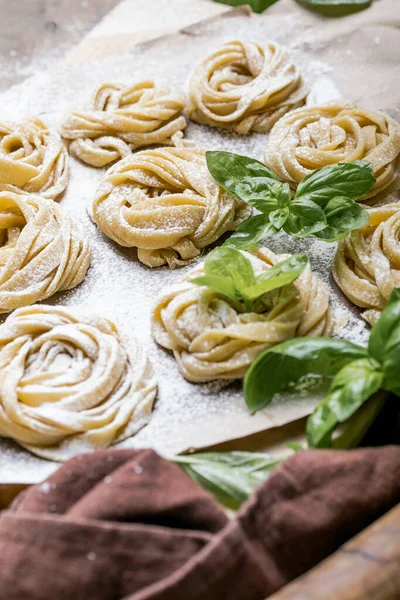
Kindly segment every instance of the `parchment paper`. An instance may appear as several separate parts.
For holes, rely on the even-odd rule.
[[[389,109],[394,117],[399,106],[399,87],[400,25],[398,0],[378,0],[370,10],[342,19],[328,19],[309,13],[290,0],[282,0],[262,16],[250,15],[244,10],[228,12],[224,16],[195,25],[177,34],[143,44],[124,54],[78,65],[60,65],[49,72],[32,78],[8,91],[0,97],[1,119],[18,119],[30,114],[39,114],[49,126],[57,126],[68,109],[81,103],[93,86],[103,81],[131,81],[142,77],[163,80],[183,92],[187,91],[188,78],[194,66],[204,55],[228,40],[237,38],[260,41],[275,40],[287,46],[309,82],[312,102],[322,102],[340,97],[358,102],[364,107]],[[172,454],[243,438],[262,431],[257,438],[259,446],[272,446],[283,437],[276,428],[282,425],[299,421],[312,410],[319,398],[304,393],[296,397],[282,397],[254,416],[249,415],[244,405],[240,383],[199,385],[189,384],[179,375],[173,357],[155,345],[150,336],[149,317],[151,307],[158,292],[184,274],[185,269],[171,271],[164,268],[151,271],[136,261],[136,251],[118,247],[99,232],[89,219],[86,209],[104,172],[87,167],[71,158],[71,174],[69,186],[61,202],[63,209],[82,222],[90,239],[93,252],[92,266],[85,281],[77,289],[56,296],[47,302],[81,307],[114,318],[124,335],[135,335],[147,346],[155,369],[159,377],[159,394],[151,424],[121,446],[139,447],[150,446],[165,454]],[[367,338],[367,327],[331,281],[330,269],[334,246],[311,240],[294,241],[279,235],[269,245],[275,251],[308,251],[312,265],[331,286],[336,315],[342,328],[341,334],[360,342]],[[56,468],[57,464],[36,458],[10,441],[0,439],[0,483],[31,483],[40,481]],[[186,135],[202,147],[229,150],[262,159],[266,136],[254,135],[247,137],[234,136],[190,123]],[[293,434],[296,423],[282,430]]]

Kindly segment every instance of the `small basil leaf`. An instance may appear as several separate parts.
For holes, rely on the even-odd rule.
[[[367,211],[353,200],[349,198],[337,197],[329,201],[325,206],[324,210],[328,226],[313,234],[316,238],[326,241],[335,241],[347,236],[349,232],[361,228],[369,223],[369,215]]]
[[[213,1],[231,6],[236,7],[244,5],[249,5],[255,13],[261,13],[265,11],[269,7],[274,4],[278,0],[215,0]]]
[[[216,292],[225,296],[236,302],[240,299],[237,295],[236,287],[232,280],[227,277],[209,276],[202,276],[190,280],[191,283],[201,286],[205,286],[211,288]]]
[[[257,277],[254,284],[243,289],[243,293],[246,298],[253,300],[262,296],[273,289],[278,289],[291,283],[296,280],[308,264],[308,257],[304,254],[296,254],[273,266],[264,273]]]
[[[288,217],[289,213],[289,208],[287,207],[285,208],[279,209],[271,212],[269,215],[269,219],[276,229],[281,229]]]
[[[210,276],[227,278],[233,282],[239,292],[242,289],[255,282],[255,278],[252,266],[250,260],[244,256],[241,252],[235,249],[222,246],[209,253],[204,263],[204,272],[206,276]]]
[[[371,6],[373,0],[297,0],[298,3],[310,9],[320,13],[326,16],[336,17],[343,16],[365,9]]]
[[[383,373],[377,369],[376,363],[367,358],[356,360],[343,367],[336,376],[332,384],[330,394],[321,402],[307,421],[307,438],[310,447],[332,447],[332,433],[338,423],[343,423],[348,419],[376,392],[380,389],[383,381]]]
[[[322,208],[312,201],[305,198],[296,198],[289,204],[289,215],[283,227],[285,232],[291,235],[298,236],[305,236],[316,232],[326,227],[326,218]]]
[[[175,457],[169,460],[176,463],[187,472],[187,474],[208,491],[215,495],[218,500],[230,508],[238,508],[270,474],[288,456],[276,457],[259,453],[232,451],[234,452],[198,453],[191,455]]]
[[[369,356],[366,349],[341,339],[321,338],[296,338],[273,347],[262,354],[256,359],[247,372],[244,381],[244,392],[245,400],[249,410],[253,413],[265,407],[277,393],[287,390],[290,384],[298,382],[302,377],[310,375],[318,375],[328,377],[335,375],[342,367],[354,360]]]
[[[268,219],[263,215],[256,215],[258,216],[251,217],[244,221],[228,239],[224,242],[223,246],[245,250],[253,247],[262,240],[273,235],[279,231],[268,221]]]
[[[380,317],[372,329],[369,340],[368,348],[371,355],[376,361],[382,365],[382,369],[385,377],[384,382],[384,388],[400,396],[400,288],[394,288],[388,302]]]
[[[257,189],[257,179],[261,179],[262,184],[260,188],[264,189],[265,180],[278,181],[274,172],[259,161],[248,157],[221,151],[207,151],[206,158],[208,169],[215,181],[224,189],[242,200],[247,201],[247,197],[254,197],[253,190],[250,183]]]
[[[274,180],[265,178],[261,178],[244,177],[236,186],[236,195],[241,199],[263,213],[268,215],[272,211],[283,206],[291,200],[290,191],[287,199],[287,191],[283,184]]]
[[[372,173],[372,168],[371,164],[365,161],[355,161],[351,163],[339,163],[321,168],[316,170],[301,181],[297,189],[295,200],[301,197],[311,200],[321,206],[323,206],[332,199],[338,196],[357,200],[361,198],[370,191],[376,181]]]
[[[346,421],[337,427],[335,431],[335,436],[332,442],[332,448],[337,449],[347,449],[357,447],[363,439],[371,426],[380,412],[386,400],[386,395],[382,391],[375,394],[366,402]]]

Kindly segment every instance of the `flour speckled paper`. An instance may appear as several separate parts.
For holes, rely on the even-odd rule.
[[[311,90],[310,102],[317,103],[340,97],[359,102],[366,107],[390,109],[396,117],[397,97],[393,84],[400,46],[400,32],[389,23],[397,0],[382,0],[375,4],[380,7],[342,20],[327,20],[304,11],[289,0],[282,0],[282,6],[261,16],[251,16],[239,11],[196,25],[183,32],[144,44],[127,53],[79,65],[60,65],[13,88],[0,97],[1,119],[18,119],[28,115],[39,115],[49,126],[57,127],[68,109],[81,103],[95,85],[103,81],[128,81],[153,77],[186,93],[189,76],[195,64],[208,52],[232,38],[262,41],[271,39],[286,45],[303,72]],[[62,208],[83,224],[92,245],[92,265],[84,282],[76,289],[53,297],[48,303],[76,306],[110,317],[118,324],[123,336],[135,335],[147,348],[159,380],[159,394],[150,424],[120,446],[127,447],[151,447],[167,455],[215,444],[268,430],[303,417],[311,411],[318,399],[305,392],[294,398],[283,397],[255,415],[249,416],[243,401],[240,383],[189,384],[179,375],[173,358],[151,340],[149,319],[150,311],[158,292],[181,277],[187,269],[171,271],[166,268],[150,270],[137,261],[135,250],[120,248],[105,237],[90,220],[86,210],[105,171],[88,167],[71,158],[71,175],[67,190],[61,201]],[[362,342],[368,337],[365,325],[332,282],[330,270],[334,246],[311,240],[296,242],[284,236],[279,236],[268,245],[277,252],[304,250],[310,254],[312,266],[331,287],[336,316],[342,329],[341,334]],[[0,483],[31,483],[41,481],[58,466],[33,456],[10,441],[0,439]],[[262,159],[266,135],[243,137],[190,123],[185,135],[206,149],[225,149]]]

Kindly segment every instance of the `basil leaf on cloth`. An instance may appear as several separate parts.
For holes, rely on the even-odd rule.
[[[351,163],[338,163],[333,165],[329,165],[316,170],[301,181],[296,192],[296,198],[305,197],[322,206],[334,198],[338,196],[349,198],[355,200],[362,198],[375,184],[376,180],[372,172],[372,165],[366,161],[355,161]]]
[[[326,205],[324,209],[327,225],[325,228],[313,233],[314,236],[322,240],[332,242],[343,238],[347,236],[349,232],[359,229],[369,223],[369,213],[361,206],[352,199],[338,196],[329,201]]]
[[[237,509],[243,503],[280,463],[288,457],[279,457],[279,458],[264,454],[252,452],[233,451],[233,452],[198,453],[170,458],[169,460],[179,465],[193,479],[202,487],[213,494],[221,503],[230,508]]]
[[[246,404],[250,412],[254,413],[268,405],[276,394],[287,390],[291,384],[298,382],[302,377],[314,375],[329,377],[336,375],[344,366],[355,360],[368,357],[367,349],[342,339],[320,338],[295,338],[271,348],[259,356],[248,370],[244,380],[244,393]]]
[[[297,0],[298,3],[305,7],[320,13],[326,16],[335,17],[345,16],[365,9],[372,5],[373,0]]]
[[[332,434],[337,424],[345,422],[375,393],[381,388],[383,381],[383,374],[377,367],[376,363],[369,358],[354,361],[342,368],[333,381],[329,395],[319,404],[307,422],[307,439],[310,447],[328,448],[332,446]]]

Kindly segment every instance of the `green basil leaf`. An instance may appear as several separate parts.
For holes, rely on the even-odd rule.
[[[255,282],[255,278],[252,266],[250,260],[244,256],[241,252],[235,249],[222,246],[210,252],[206,258],[204,264],[204,272],[206,276],[226,277],[231,280],[239,291]]]
[[[278,231],[269,221],[265,215],[256,215],[258,216],[251,217],[244,221],[228,239],[224,242],[223,246],[245,250],[249,249],[257,244],[262,240],[271,236],[278,232]]]
[[[326,227],[327,223],[325,214],[322,208],[312,201],[305,198],[296,198],[289,204],[289,215],[283,227],[285,232],[291,235],[298,236],[305,236],[316,232]]]
[[[240,299],[237,295],[237,289],[233,281],[227,277],[209,276],[201,276],[190,280],[191,283],[201,286],[205,286],[211,288],[216,292],[227,297],[236,302]]]
[[[310,9],[320,13],[326,16],[337,17],[343,16],[366,9],[371,5],[373,0],[297,0],[298,3]]]
[[[221,502],[226,506],[236,509],[243,503],[281,462],[286,459],[289,455],[279,458],[259,453],[234,451],[232,452],[200,453],[175,457],[169,460],[178,464],[191,477],[205,489],[213,494]]]
[[[324,206],[332,199],[339,196],[357,200],[361,198],[370,191],[376,181],[372,173],[372,165],[365,161],[355,161],[351,163],[339,163],[321,168],[316,170],[301,181],[297,189],[295,199],[302,198],[306,198],[316,203],[320,206]]]
[[[321,402],[307,421],[307,438],[310,447],[332,447],[332,433],[338,423],[343,423],[348,419],[376,392],[380,389],[383,381],[383,373],[377,369],[377,364],[366,357],[352,362],[341,369],[333,381],[329,395]]]
[[[313,375],[328,377],[335,375],[347,364],[357,359],[368,357],[367,349],[342,339],[320,338],[296,338],[273,347],[262,354],[256,359],[247,372],[244,381],[244,395],[248,409],[253,413],[267,406],[276,394],[287,390],[290,385],[297,382],[304,376]]]
[[[308,264],[308,257],[304,254],[296,254],[278,263],[257,277],[253,285],[247,287],[242,290],[243,295],[250,300],[254,300],[262,296],[268,292],[285,286],[296,280]]]
[[[371,426],[382,409],[386,399],[385,393],[381,391],[376,393],[357,410],[348,420],[336,427],[335,431],[335,435],[332,441],[332,448],[337,449],[348,449],[357,447],[363,439]]]
[[[255,190],[264,189],[265,183],[271,180],[279,183],[277,178],[274,172],[259,161],[248,157],[228,152],[218,151],[207,151],[206,156],[207,166],[209,171],[216,182],[224,189],[242,200],[247,201],[247,197],[254,198],[253,185]],[[257,186],[257,179],[261,180],[259,188]]]
[[[347,236],[349,232],[361,228],[369,223],[369,214],[365,209],[352,199],[343,197],[335,197],[327,203],[324,209],[327,223],[327,227],[313,234],[316,238],[328,241],[335,241],[343,238]]]
[[[280,230],[286,221],[289,215],[289,208],[287,207],[285,208],[279,209],[274,211],[269,214],[269,219],[273,226],[277,229]]]
[[[281,183],[271,179],[261,178],[244,177],[235,187],[237,197],[251,205],[264,214],[269,215],[271,211],[287,206],[291,200],[290,187],[286,184]]]
[[[213,0],[216,2],[224,4],[231,6],[236,7],[244,5],[249,5],[255,13],[261,13],[265,11],[268,7],[274,4],[278,0]]]
[[[380,317],[372,329],[369,340],[368,346],[370,354],[376,361],[382,365],[382,369],[385,377],[383,386],[386,390],[394,392],[396,395],[400,395],[400,288],[395,288],[392,292],[388,302]]]

